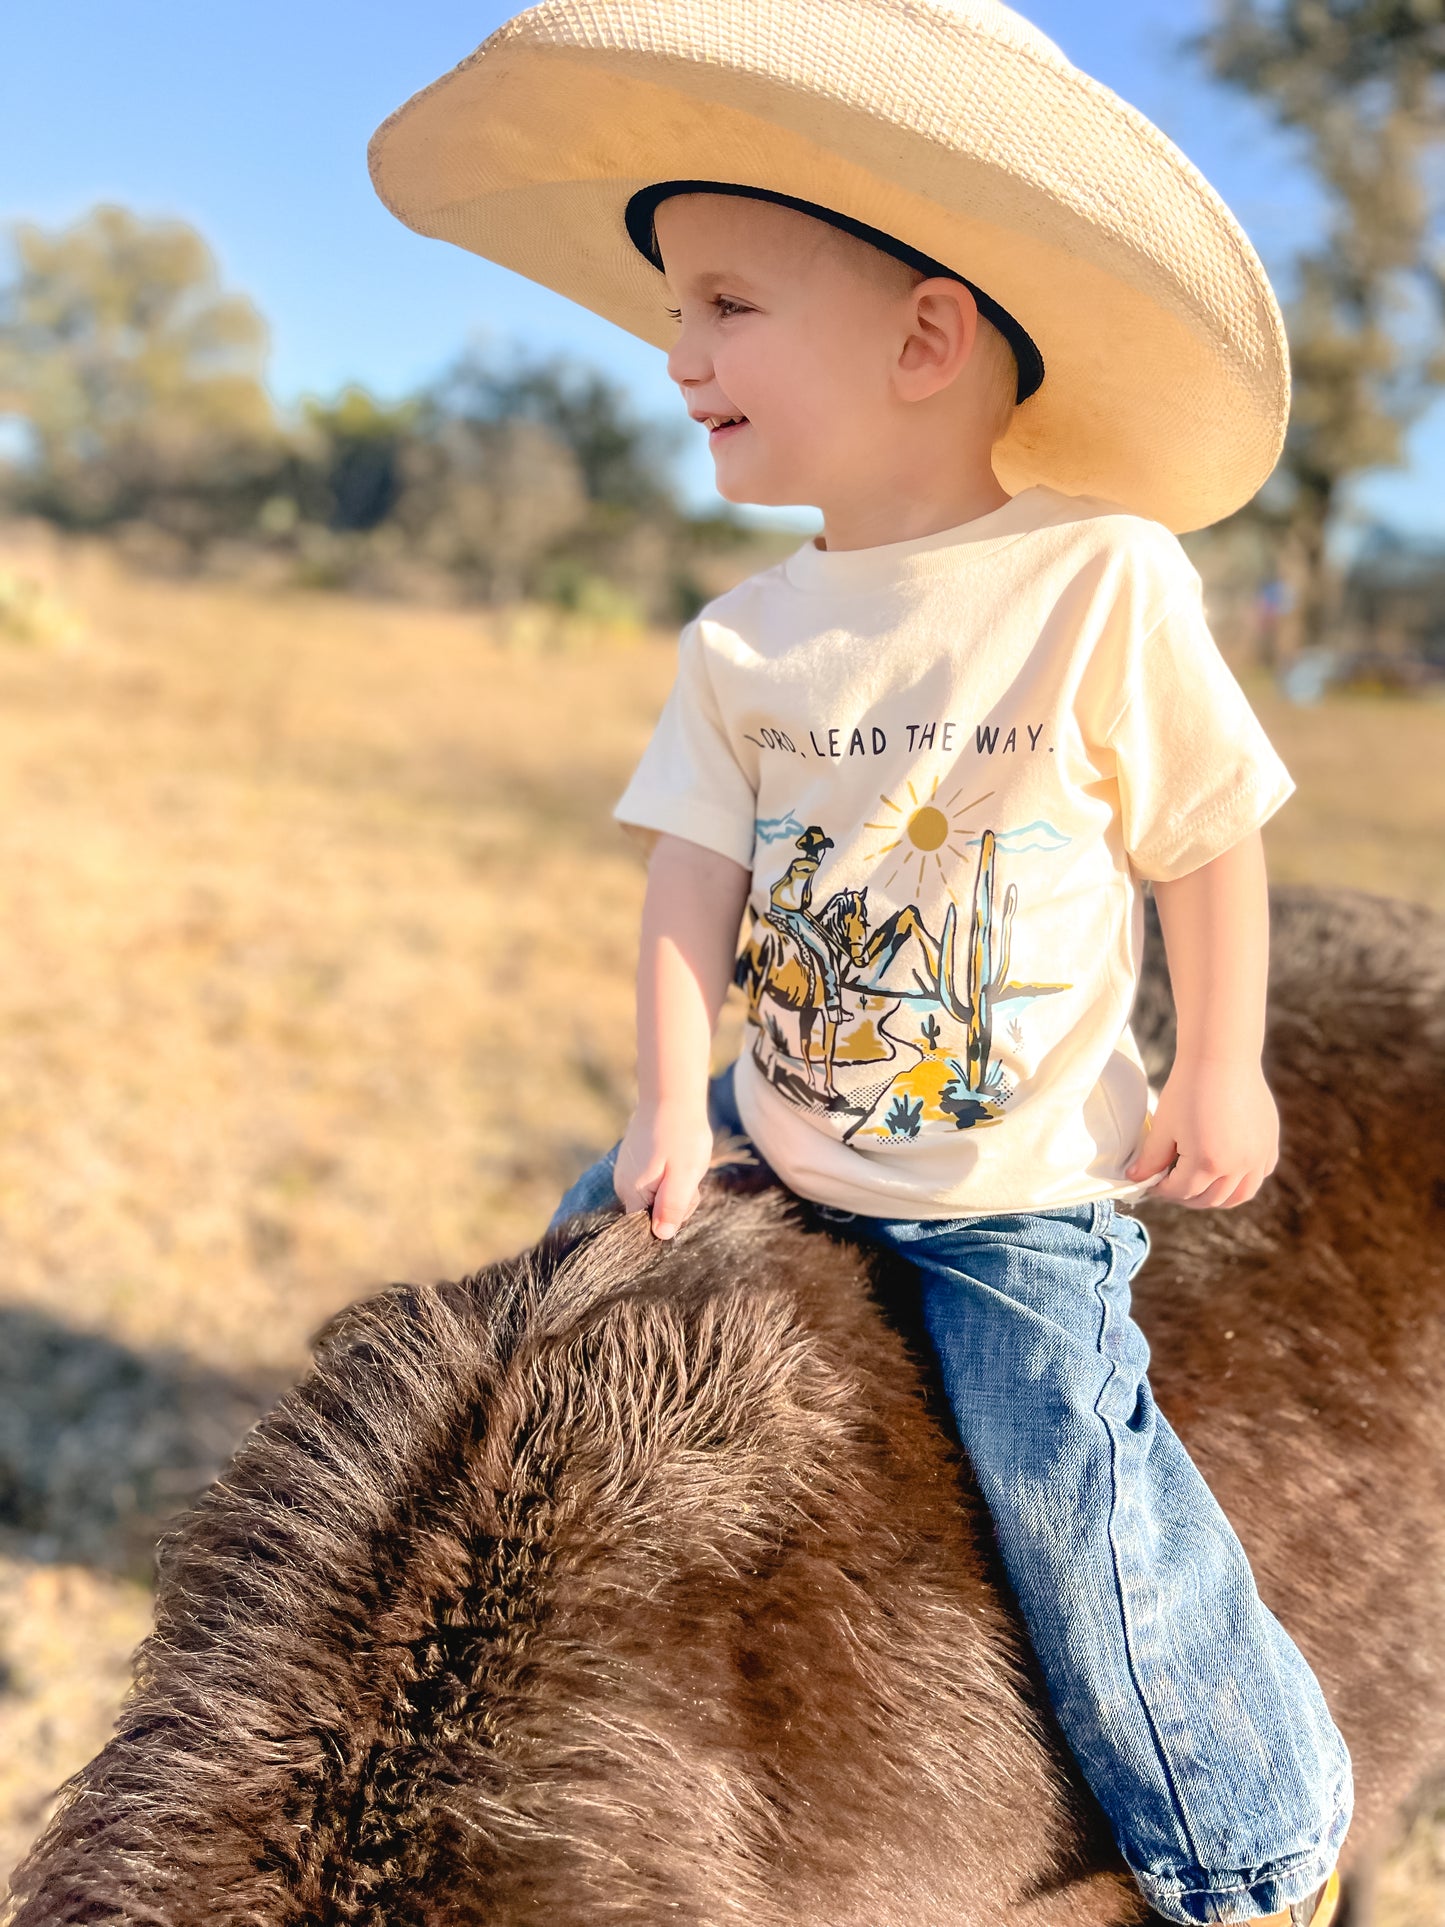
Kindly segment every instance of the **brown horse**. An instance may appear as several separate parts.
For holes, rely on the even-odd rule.
[[[1051,1722],[943,1402],[906,1267],[865,1256],[744,1165],[710,1177],[701,1208],[671,1243],[653,1240],[644,1214],[600,1214],[458,1284],[394,1288],[332,1321],[311,1372],[244,1441],[228,1471],[161,1546],[157,1618],[114,1740],[81,1773],[16,1881],[12,1927],[103,1921],[189,1927],[595,1927],[1123,1927],[1146,1916]],[[1282,1162],[1255,1200],[1228,1213],[1144,1203],[1154,1247],[1136,1288],[1158,1396],[1246,1541],[1260,1587],[1314,1664],[1355,1757],[1358,1807],[1347,1850],[1353,1927],[1366,1919],[1369,1861],[1445,1749],[1445,918],[1383,898],[1275,889],[1267,1069],[1282,1115]],[[1171,1050],[1158,926],[1150,909],[1149,960],[1134,1019],[1153,1076]]]

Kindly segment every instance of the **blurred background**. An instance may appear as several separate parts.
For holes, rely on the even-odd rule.
[[[511,8],[253,0],[246,6],[53,0],[7,13],[0,35],[0,818],[5,943],[0,1032],[0,1868],[10,1866],[46,1817],[56,1785],[106,1739],[147,1614],[151,1550],[159,1525],[211,1477],[245,1426],[306,1362],[308,1336],[335,1307],[392,1279],[458,1275],[534,1240],[567,1182],[620,1132],[632,1103],[632,969],[643,869],[608,817],[670,684],[677,630],[706,600],[809,539],[817,513],[734,508],[711,488],[711,458],[655,350],[525,280],[402,228],[372,195],[364,157],[373,127],[497,28]],[[1445,16],[1441,0],[1118,0],[1106,10],[1031,0],[1023,8],[1074,60],[1150,114],[1220,189],[1262,253],[1288,313],[1296,391],[1288,445],[1274,478],[1239,516],[1187,540],[1220,644],[1300,786],[1265,834],[1272,876],[1445,903]],[[1445,1824],[1427,1812],[1404,1832],[1381,1893],[1381,1927],[1438,1927],[1445,1918]]]

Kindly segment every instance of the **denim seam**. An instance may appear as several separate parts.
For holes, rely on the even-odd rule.
[[[1200,1849],[1190,1827],[1171,1762],[1139,1674],[1135,1640],[1127,1594],[1121,1575],[1120,1552],[1116,1535],[1116,1520],[1120,1500],[1118,1466],[1119,1445],[1112,1422],[1100,1407],[1119,1370],[1117,1362],[1104,1353],[1104,1340],[1108,1329],[1109,1307],[1104,1291],[1115,1262],[1127,1263],[1122,1242],[1103,1233],[1110,1258],[1103,1279],[1094,1285],[1101,1312],[1098,1341],[1099,1356],[1106,1358],[1108,1374],[1092,1409],[1104,1425],[1109,1442],[1111,1493],[1108,1528],[1114,1578],[1130,1678],[1141,1710],[1151,1734],[1180,1829],[1197,1866],[1203,1862]]]
[[[1352,1812],[1352,1802],[1342,1796],[1351,1789],[1351,1776],[1346,1772],[1334,1803],[1330,1820],[1320,1840],[1313,1846],[1257,1870],[1233,1870],[1228,1884],[1186,1885],[1183,1879],[1166,1877],[1132,1868],[1133,1876],[1152,1905],[1158,1899],[1178,1903],[1251,1895],[1263,1884],[1286,1881],[1302,1868],[1317,1867],[1324,1878],[1338,1862],[1338,1852]],[[1204,1872],[1200,1867],[1188,1869],[1190,1873]]]

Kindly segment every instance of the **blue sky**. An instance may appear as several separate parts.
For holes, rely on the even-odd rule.
[[[331,392],[350,379],[394,397],[433,377],[468,341],[576,356],[624,383],[639,414],[674,422],[683,412],[659,351],[519,276],[402,227],[373,195],[364,160],[369,133],[397,104],[465,56],[517,7],[432,0],[405,7],[392,0],[138,0],[48,0],[7,10],[0,36],[0,222],[68,223],[99,199],[119,200],[145,216],[179,215],[201,229],[216,253],[224,282],[253,298],[272,326],[271,389],[284,407],[304,391]],[[1205,19],[1208,0],[1118,0],[1106,7],[1066,0],[1030,0],[1021,8],[1078,63],[1147,113],[1193,158],[1232,206],[1285,294],[1293,250],[1319,227],[1320,199],[1293,146],[1249,103],[1208,83],[1175,43]],[[1411,469],[1367,477],[1357,491],[1361,508],[1411,530],[1445,537],[1445,406],[1437,406],[1413,435]],[[717,505],[705,439],[684,429],[676,475],[690,503]],[[782,516],[797,527],[817,526],[808,509]]]

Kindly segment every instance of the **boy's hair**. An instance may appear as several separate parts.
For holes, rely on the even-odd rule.
[[[1036,344],[1016,318],[967,277],[890,234],[811,201],[754,186],[707,180],[670,180],[652,184],[630,196],[623,218],[636,248],[661,271],[665,267],[655,230],[655,212],[659,202],[681,192],[736,196],[781,205],[808,216],[814,228],[814,247],[832,246],[836,254],[875,275],[900,262],[922,277],[937,276],[957,280],[973,294],[981,320],[987,321],[1009,349],[1015,374],[1015,406],[1036,392],[1044,378],[1044,364]],[[1009,411],[1001,412],[999,435],[1007,428]]]
[[[980,310],[973,358],[982,406],[982,418],[988,429],[991,447],[1006,433],[1019,398],[1020,366],[1015,351],[1005,335]],[[940,276],[956,279],[978,296],[971,283],[938,264],[926,269],[901,263],[897,257],[842,230],[818,222],[817,246],[831,249],[856,272],[863,271],[889,287],[901,285],[910,290],[926,280]]]
[[[1042,378],[1042,363],[1030,338],[1019,333],[1037,365],[1026,384],[1023,363],[1007,335],[986,316],[987,308],[1001,315],[1006,327],[1018,325],[967,278],[887,236],[811,203],[766,191],[700,181],[660,183],[631,197],[626,218],[635,243],[660,268],[664,265],[654,226],[655,206],[668,189],[709,194],[734,194],[791,207],[808,219],[815,253],[829,252],[855,274],[860,274],[887,290],[916,288],[923,280],[940,277],[957,281],[971,292],[979,309],[972,379],[978,386],[982,419],[992,447],[1006,434],[1022,388],[1029,394]]]
[[[981,417],[988,429],[991,447],[1006,433],[1016,406],[1019,382],[1019,365],[1013,349],[1003,334],[980,311],[972,362],[974,372],[968,377],[977,383],[981,404]],[[909,286],[914,287],[935,276],[920,270],[913,270]]]
[[[1013,350],[998,329],[980,314],[973,357],[978,364],[978,381],[980,394],[986,406],[984,418],[989,426],[992,443],[996,443],[1006,433],[1017,405],[1018,365]]]

